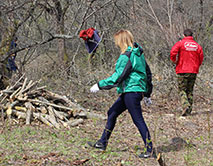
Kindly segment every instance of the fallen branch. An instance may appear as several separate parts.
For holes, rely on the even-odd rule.
[[[69,128],[72,127],[76,126],[83,123],[84,120],[82,119],[76,119],[78,120],[74,120],[63,123],[64,126]]]

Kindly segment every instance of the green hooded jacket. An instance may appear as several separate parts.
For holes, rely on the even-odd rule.
[[[120,93],[133,92],[147,92],[146,83],[147,78],[146,73],[146,65],[142,47],[140,46],[136,43],[134,43],[134,47],[133,49],[129,46],[124,54],[121,54],[118,59],[116,63],[116,66],[115,71],[111,76],[106,79],[99,81],[98,84],[100,90],[109,89],[114,88],[112,87],[117,87],[117,91],[119,95]]]

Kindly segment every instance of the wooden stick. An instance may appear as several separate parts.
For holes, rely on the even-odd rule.
[[[27,88],[28,88],[32,85],[33,81],[31,79],[26,87]]]
[[[7,95],[5,95],[0,102],[0,103],[4,103],[3,102],[7,97]]]
[[[13,92],[10,96],[10,99],[13,100],[15,96],[21,89],[21,87],[18,88],[18,89]]]
[[[20,95],[21,95],[23,90],[24,90],[25,87],[27,82],[27,78],[25,78],[25,79],[20,90],[15,96],[15,98]]]
[[[49,102],[47,99],[42,96],[39,96],[38,99],[43,102]]]
[[[47,117],[49,116],[41,113],[33,113],[33,117],[37,118],[38,119],[47,125],[51,127],[54,127],[49,121]]]
[[[37,111],[38,109],[41,113],[46,114],[47,112],[47,110],[45,106],[40,106],[42,107],[37,107]]]
[[[33,112],[34,109],[36,109],[32,107],[34,107],[30,102],[26,102],[25,105],[27,109],[26,116],[26,125],[29,125],[31,122],[32,117],[33,115],[32,116]]]
[[[12,109],[18,102],[19,101],[15,101],[12,103],[7,103],[7,108],[6,112],[8,117],[10,118],[12,113]]]
[[[3,92],[1,91],[0,97],[3,96]]]
[[[18,118],[26,119],[26,113],[25,113],[12,109],[12,113],[16,115],[17,117],[18,115]]]
[[[65,122],[64,121],[64,126],[70,128],[68,127],[73,127],[83,123],[84,120],[82,119],[78,119],[76,120]]]
[[[45,89],[47,86],[45,85],[46,86],[42,86],[35,89],[35,91],[37,91]]]
[[[68,107],[64,106],[61,106],[47,102],[45,102],[38,100],[32,99],[28,99],[28,101],[35,103],[45,104],[53,107],[62,109],[67,110],[71,110],[72,112],[73,108]]]
[[[11,106],[8,106],[7,110],[6,111],[8,117],[10,117],[12,113],[12,109]]]
[[[43,86],[36,88],[37,89],[30,91],[32,92],[28,92],[29,94],[39,92],[37,91],[43,90],[48,86]]]
[[[19,106],[15,106],[15,108],[14,106],[15,110],[22,111],[26,112],[27,110],[27,108]]]
[[[17,98],[17,100],[22,101],[27,101],[28,96],[24,96],[23,98],[23,95],[19,95]]]
[[[59,119],[58,121],[65,127],[69,129],[70,129],[70,126],[67,125],[65,121],[64,123],[64,121]]]
[[[70,116],[68,114],[63,112],[57,111],[53,108],[52,109],[56,117],[62,120],[66,119],[64,118]]]
[[[14,90],[4,89],[6,90],[2,90],[1,93],[0,97],[4,95],[2,94],[6,94],[4,93],[9,94],[14,92]]]
[[[60,127],[60,126],[57,122],[55,115],[55,114],[52,107],[50,106],[48,106],[48,109],[47,107],[49,114],[48,120],[54,125],[52,126],[56,127],[58,130]]]
[[[37,81],[31,84],[25,88],[22,92],[23,93],[27,92],[29,90],[40,82],[40,81],[41,80]]]

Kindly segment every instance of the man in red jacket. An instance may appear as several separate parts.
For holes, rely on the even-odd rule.
[[[170,52],[170,58],[176,65],[176,72],[178,79],[178,86],[181,99],[182,109],[183,109],[182,116],[186,116],[190,114],[192,110],[193,98],[193,88],[195,83],[196,77],[199,71],[199,68],[202,63],[203,59],[203,50],[201,46],[196,42],[194,41],[193,37],[193,33],[191,29],[188,29],[184,30],[184,38],[176,43],[175,44],[172,48]]]

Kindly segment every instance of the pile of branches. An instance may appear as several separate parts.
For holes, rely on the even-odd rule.
[[[0,92],[0,103],[1,115],[5,120],[5,117],[14,119],[18,122],[19,119],[23,121],[24,120],[28,125],[32,123],[32,121],[38,120],[43,123],[51,127],[60,128],[64,127],[69,128],[77,125],[84,122],[84,119],[94,117],[103,119],[107,119],[99,114],[92,113],[83,108],[78,104],[70,100],[65,96],[60,95],[46,90],[46,86],[38,87],[39,81],[35,81],[29,80],[23,75],[14,85],[8,87]]]

